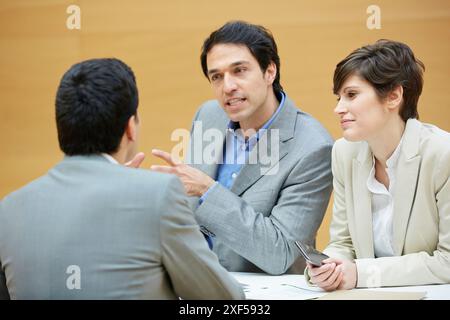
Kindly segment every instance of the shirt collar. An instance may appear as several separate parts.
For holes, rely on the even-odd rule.
[[[117,160],[110,155],[106,153],[101,153],[101,155],[105,158],[111,163],[115,164],[119,164]]]
[[[387,168],[393,168],[397,167],[398,161],[400,154],[401,146],[403,138],[402,137],[398,145],[392,154],[387,160],[386,162]]]
[[[394,151],[391,156],[387,159],[386,164],[386,170],[390,181],[389,190],[393,189],[395,182],[395,173],[398,163],[403,137]],[[373,193],[378,193],[383,194],[387,192],[383,187],[381,183],[376,180],[375,175],[375,159],[372,154],[372,166],[367,182],[367,186],[369,190]]]

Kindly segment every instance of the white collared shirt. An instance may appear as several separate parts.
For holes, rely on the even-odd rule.
[[[119,164],[117,160],[110,155],[105,153],[102,153],[100,154],[110,162],[114,164]]]
[[[373,156],[373,165],[367,181],[367,187],[371,195],[371,201],[374,249],[375,257],[383,257],[394,256],[393,241],[393,213],[397,165],[401,147],[402,139],[393,153],[386,162],[387,167],[386,169],[389,179],[389,187],[388,189],[375,178],[375,159]]]

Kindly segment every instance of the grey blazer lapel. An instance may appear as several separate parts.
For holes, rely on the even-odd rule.
[[[411,119],[407,123],[401,148],[402,152],[399,159],[394,198],[394,222],[393,220],[394,239],[393,243],[394,255],[401,255],[403,250],[409,218],[416,194],[419,171],[421,160],[421,156],[419,155],[420,125],[418,121]]]
[[[204,119],[197,119],[194,121],[200,122],[202,126],[196,127],[194,126],[192,130],[190,144],[189,153],[187,157],[191,161],[190,165],[202,171],[212,178],[215,179],[217,175],[218,164],[222,163],[223,157],[224,146],[226,135],[226,131],[229,120],[225,113],[221,108],[217,101],[213,101],[210,103],[216,103],[217,111],[212,116],[210,115]],[[216,141],[203,141],[208,130],[217,130],[220,132],[222,139],[220,142],[220,147],[212,162],[207,163],[204,158],[205,147],[210,144],[218,142]],[[195,163],[193,159],[198,159],[193,154],[193,152],[202,152],[201,157],[201,163]],[[197,148],[193,144],[202,143],[201,147]],[[197,129],[199,132],[195,133]]]
[[[218,165],[222,160],[223,148],[224,142],[222,142],[221,151],[216,156],[214,163],[209,164],[204,162],[204,161],[200,164],[194,164],[193,166],[198,169],[205,173],[213,179],[216,179],[218,167]]]
[[[286,156],[289,151],[289,140],[293,139],[298,110],[290,99],[286,96],[285,104],[283,108],[265,134],[266,134],[266,138],[261,137],[255,147],[249,155],[249,159],[257,159],[256,153],[263,148],[263,150],[267,150],[267,155],[271,155],[273,151],[271,143],[271,138],[274,134],[272,129],[277,129],[279,138],[277,142],[279,146],[279,156],[274,163],[266,166],[262,165],[259,160],[256,164],[247,164],[243,166],[231,189],[233,193],[240,195],[269,171],[279,164],[280,160]]]
[[[353,213],[357,232],[355,241],[353,241],[354,245],[359,248],[361,257],[366,258],[374,257],[373,227],[372,220],[371,201],[370,194],[366,186],[368,176],[372,167],[372,154],[367,143],[362,142],[362,147],[356,159],[353,159],[352,173],[353,197],[353,204],[354,208]]]

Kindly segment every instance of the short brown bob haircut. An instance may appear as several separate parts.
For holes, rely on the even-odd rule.
[[[333,93],[337,94],[348,77],[352,75],[357,75],[371,84],[374,88],[379,99],[383,100],[387,97],[389,93],[399,85],[403,87],[403,103],[400,108],[399,114],[405,122],[410,118],[419,118],[417,107],[418,100],[422,91],[423,83],[423,73],[425,69],[424,65],[420,60],[416,59],[410,47],[403,43],[384,39],[382,39],[373,44],[365,46],[355,50],[344,59],[337,64],[334,74],[333,81]]]

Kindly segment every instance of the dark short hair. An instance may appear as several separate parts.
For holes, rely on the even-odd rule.
[[[420,60],[416,59],[410,47],[403,43],[389,40],[382,39],[373,44],[365,46],[355,50],[343,60],[337,64],[334,74],[333,83],[333,90],[336,95],[348,77],[355,74],[363,78],[373,86],[380,100],[385,99],[389,93],[399,85],[403,87],[403,103],[400,108],[399,114],[405,122],[410,118],[419,118],[417,107],[418,100],[422,91],[423,83],[423,73],[425,69],[424,65]]]
[[[56,96],[56,119],[59,144],[62,151],[68,155],[84,155],[98,153],[112,153],[117,151],[129,120],[131,116],[136,115],[138,104],[138,92],[134,74],[130,67],[118,59],[109,58],[107,59],[92,59],[75,64],[63,75]]]
[[[262,26],[252,24],[242,21],[230,21],[217,30],[211,33],[209,37],[204,41],[200,58],[203,72],[208,79],[207,56],[208,52],[212,49],[214,45],[221,44],[234,44],[246,46],[257,61],[262,71],[265,72],[272,61],[276,65],[277,71],[276,77],[272,85],[276,94],[283,90],[280,81],[280,60],[278,55],[276,43],[271,32]]]

